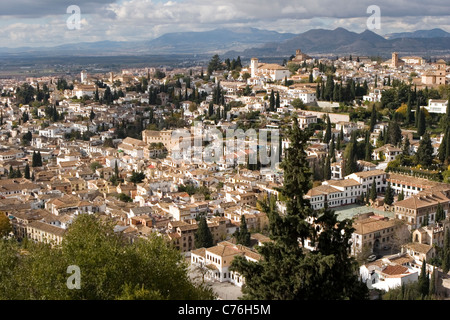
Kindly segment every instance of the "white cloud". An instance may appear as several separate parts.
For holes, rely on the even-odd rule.
[[[302,0],[246,0],[181,0],[177,1],[133,0],[79,0],[83,22],[81,30],[68,31],[64,24],[68,16],[65,12],[65,5],[72,4],[73,0],[44,0],[38,2],[46,4],[48,8],[58,3],[58,11],[35,7],[36,0],[17,0],[7,5],[0,15],[5,15],[0,23],[4,27],[0,32],[0,40],[6,46],[29,45],[47,45],[81,41],[114,40],[148,40],[169,32],[198,31],[209,30],[221,27],[245,26],[284,32],[299,33],[314,28],[334,29],[338,27],[343,27],[352,31],[360,32],[366,29],[366,21],[370,15],[366,11],[368,6],[375,4],[381,8],[381,30],[374,30],[380,34],[426,29],[438,27],[450,32],[450,7],[447,0],[430,0],[425,3],[421,0],[340,0]],[[27,14],[37,17],[47,16],[47,18],[24,18]],[[20,14],[21,18],[12,18]]]

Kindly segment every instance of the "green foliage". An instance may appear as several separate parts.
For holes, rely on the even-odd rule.
[[[415,156],[416,156],[416,163],[425,167],[429,167],[432,163],[434,158],[433,155],[434,151],[429,134],[425,133],[422,138],[419,144],[419,146]]]
[[[131,202],[134,200],[131,197],[126,194],[122,193],[121,193],[117,195],[117,197],[120,201],[125,202]]]
[[[136,172],[133,170],[131,177],[129,179],[130,182],[137,184],[137,183],[141,183],[145,178],[145,176],[144,172]]]
[[[94,300],[139,299],[194,300],[211,299],[215,296],[210,289],[193,284],[190,280],[184,258],[177,250],[167,245],[163,237],[152,235],[147,239],[138,239],[131,244],[119,233],[113,232],[113,224],[101,221],[96,216],[83,214],[78,216],[68,230],[60,248],[52,248],[48,245],[29,242],[25,253],[16,242],[0,241],[0,299],[23,300]],[[68,289],[66,284],[69,277],[67,267],[71,265],[79,266],[81,275],[81,289]]]
[[[12,232],[12,226],[10,220],[6,214],[0,211],[0,239],[8,235],[9,235],[10,232]]]
[[[369,196],[370,198],[370,200],[375,201],[377,198],[376,182],[372,183]]]
[[[430,283],[430,281],[428,273],[426,269],[426,265],[427,265],[426,261],[423,261],[421,269],[421,272],[419,276],[418,283],[418,288],[419,292],[423,298],[428,295],[429,291]]]
[[[394,200],[394,193],[390,183],[389,181],[385,192],[385,194],[384,203],[388,205],[392,205],[392,204]]]
[[[300,130],[296,117],[294,123],[289,129],[290,146],[285,152],[285,157],[280,166],[284,171],[284,186],[279,189],[280,194],[286,201],[286,213],[280,214],[276,209],[276,204],[273,197],[266,202],[259,202],[259,206],[268,215],[270,238],[274,241],[265,244],[257,249],[263,258],[258,262],[251,262],[242,257],[237,257],[233,260],[231,269],[245,276],[246,282],[242,290],[245,299],[284,300],[322,300],[363,299],[367,298],[367,288],[357,277],[357,262],[348,255],[350,247],[349,243],[353,229],[349,220],[337,221],[337,216],[331,210],[314,211],[309,202],[304,196],[311,187],[311,170],[306,159],[305,149],[311,132]],[[301,247],[308,238],[312,240],[317,249],[310,251],[305,250]],[[317,228],[308,222],[310,219],[315,220]],[[339,286],[334,285],[339,282]],[[321,232],[317,233],[318,228]]]
[[[213,237],[209,228],[205,217],[201,217],[198,226],[198,228],[195,234],[195,247],[198,248],[208,248],[213,246]]]
[[[444,246],[443,251],[442,268],[444,273],[448,273],[448,272],[450,269],[450,234],[449,229],[446,229],[445,233]]]
[[[247,226],[245,215],[242,215],[241,220],[241,224],[239,230],[236,231],[234,235],[236,239],[236,243],[239,244],[249,247],[251,243],[250,236],[251,236]]]
[[[102,168],[103,167],[102,164],[101,164],[97,161],[92,162],[90,165],[90,170],[91,168],[92,172],[95,172],[98,168]]]
[[[215,54],[211,59],[208,65],[207,71],[210,76],[214,71],[215,71],[224,69],[224,67],[220,58],[218,54]]]

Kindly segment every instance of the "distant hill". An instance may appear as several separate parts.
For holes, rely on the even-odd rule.
[[[254,28],[223,28],[209,31],[199,32],[188,32],[168,33],[149,41],[133,41],[135,42],[115,41],[86,42],[71,44],[67,44],[51,47],[40,47],[0,48],[0,53],[13,54],[25,54],[29,53],[46,55],[51,54],[56,55],[61,54],[84,55],[111,55],[124,54],[128,55],[135,54],[203,54],[222,53],[231,49],[243,50],[248,48],[257,47],[269,42],[283,41],[292,38],[296,34],[288,33],[279,33],[274,31],[262,30]]]
[[[262,30],[254,28],[234,28],[228,29],[222,28],[209,31],[199,32],[182,32],[165,34],[156,39],[147,42],[150,51],[157,53],[165,52],[180,53],[194,53],[217,52],[223,52],[227,50],[234,49],[241,50],[265,44],[265,43],[283,41],[291,38],[297,35],[290,33],[280,33],[273,31]]]
[[[289,56],[295,53],[295,49],[300,49],[304,52],[311,55],[328,54],[334,54],[339,55],[348,54],[372,56],[379,55],[388,57],[392,52],[396,51],[400,54],[410,54],[425,55],[450,53],[450,37],[416,38],[409,38],[387,39],[371,31],[367,30],[361,33],[357,33],[349,31],[343,28],[338,28],[334,30],[316,29],[307,31],[292,38],[281,42],[275,42],[266,44],[261,47],[248,49],[241,52],[233,51],[226,54],[233,55],[240,54],[243,58],[248,58],[252,56],[262,57],[267,56]]]
[[[152,40],[131,42],[119,41],[86,42],[48,47],[0,48],[0,54],[7,56],[25,56],[30,55],[50,57],[67,56],[95,56],[168,55],[211,55],[217,52],[223,58],[240,56],[247,59],[253,56],[258,57],[290,57],[298,48],[310,55],[341,55],[346,54],[389,57],[395,50],[400,54],[410,54],[426,56],[450,54],[450,34],[440,29],[435,29],[426,31],[422,30],[410,33],[406,33],[401,37],[397,38],[398,34],[392,34],[389,40],[369,30],[359,33],[352,32],[340,27],[334,30],[318,29],[313,29],[300,34],[284,33],[253,28],[223,28],[208,31],[168,33]]]
[[[384,37],[387,39],[409,38],[441,38],[450,37],[450,33],[447,32],[439,28],[434,28],[436,29],[426,30],[419,30],[412,32],[408,32],[396,33],[386,34]]]

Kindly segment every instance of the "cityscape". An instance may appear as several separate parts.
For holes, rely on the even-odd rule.
[[[442,8],[422,8],[417,0],[406,10],[386,1],[350,3],[348,10],[318,8],[309,1],[298,7],[291,1],[274,2],[272,14],[262,8],[270,3],[254,1],[240,7],[234,0],[221,5],[215,1],[83,1],[76,5],[66,1],[44,1],[49,11],[19,8],[30,1],[22,0],[5,7],[0,53],[0,300],[128,300],[235,301],[222,307],[222,315],[270,315],[270,300],[449,300],[450,296],[450,32],[448,5],[442,0]],[[175,312],[179,315],[215,316],[220,311],[182,302]],[[263,300],[246,309],[236,301]],[[42,30],[23,34],[23,24]],[[149,19],[147,32],[140,27],[144,19]],[[95,21],[111,23],[102,28]],[[412,23],[411,16],[423,24]]]

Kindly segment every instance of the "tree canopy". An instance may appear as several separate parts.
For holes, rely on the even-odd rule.
[[[152,236],[148,239],[137,239],[131,245],[121,233],[114,232],[113,224],[102,221],[93,215],[81,214],[74,221],[67,231],[61,246],[53,248],[45,244],[28,242],[21,247],[14,241],[0,240],[0,299],[24,300],[33,299],[66,300],[108,300],[138,298],[143,299],[197,300],[213,298],[212,291],[203,286],[192,283],[187,272],[187,265],[182,255],[174,248],[169,246],[162,237]],[[80,289],[69,289],[67,285],[70,275],[67,271],[69,266],[78,266],[80,271]]]

